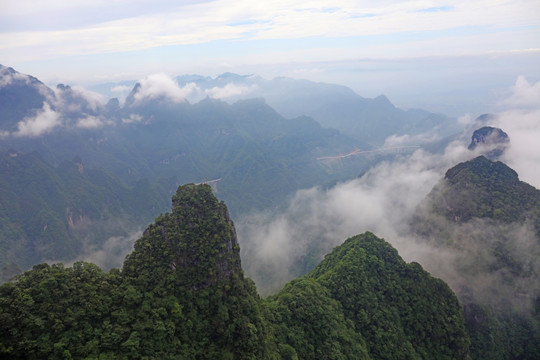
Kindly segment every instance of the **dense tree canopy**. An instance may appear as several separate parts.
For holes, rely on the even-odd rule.
[[[187,185],[179,188],[173,199],[173,212],[159,216],[138,241],[121,270],[114,269],[107,273],[90,263],[78,262],[71,266],[41,264],[0,287],[0,355],[15,359],[75,358],[124,359],[409,359],[463,359],[467,358],[468,338],[464,330],[460,307],[454,295],[442,281],[432,278],[417,264],[406,264],[389,244],[369,233],[352,238],[336,249],[311,273],[288,284],[275,296],[261,301],[252,281],[244,277],[240,262],[239,249],[233,224],[223,203],[218,202],[208,185]]]

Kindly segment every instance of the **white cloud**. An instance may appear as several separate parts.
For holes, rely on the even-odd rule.
[[[96,111],[103,106],[104,99],[102,95],[98,93],[90,91],[78,86],[74,86],[72,89],[75,96],[80,98],[86,101],[87,105],[89,106],[91,110]]]
[[[256,86],[238,85],[233,83],[229,83],[223,87],[214,87],[205,91],[206,94],[211,97],[217,99],[225,99],[237,96],[246,95],[256,90]]]
[[[121,267],[126,255],[130,253],[133,249],[133,246],[136,240],[142,236],[142,230],[138,230],[134,231],[131,231],[128,235],[111,237],[102,245],[98,248],[86,249],[85,253],[78,257],[76,261],[84,261],[91,262],[99,266],[103,269],[107,270],[114,267]]]
[[[402,135],[392,135],[386,139],[382,147],[384,148],[391,147],[416,146],[435,142],[440,140],[440,136],[434,131],[413,135],[406,134]]]
[[[139,114],[130,114],[129,118],[124,118],[123,117],[122,122],[126,124],[135,123],[140,123],[143,119],[143,117]]]
[[[491,124],[485,124],[498,127],[507,133],[510,139],[510,145],[502,156],[501,160],[516,171],[519,175],[521,180],[526,182],[540,189],[540,81],[531,85],[525,77],[519,76],[511,90],[510,95],[500,103],[511,109],[502,112],[494,119]]]
[[[151,99],[166,98],[176,102],[185,102],[187,97],[195,90],[196,86],[194,83],[190,83],[181,88],[177,84],[175,81],[165,74],[161,73],[157,74],[151,75],[139,81],[140,87],[134,96],[136,104],[146,99]]]
[[[78,120],[76,126],[80,128],[91,129],[100,127],[104,125],[103,121],[98,117],[94,116],[88,116],[86,117]]]
[[[540,108],[540,81],[534,84],[530,84],[525,77],[519,76],[515,84],[512,89],[512,94],[509,98],[505,99],[502,103],[509,106],[516,107],[525,107]]]
[[[48,103],[44,103],[42,109],[33,117],[28,117],[24,119],[18,123],[18,130],[12,135],[23,137],[36,137],[51,131],[54,128],[61,125],[61,118],[60,114],[51,109]]]
[[[28,84],[30,80],[28,76],[21,73],[15,72],[11,72],[8,67],[0,67],[0,88],[4,87],[11,84],[15,81],[21,81],[21,80]]]
[[[111,88],[110,91],[114,93],[118,93],[122,94],[127,93],[132,89],[132,87],[124,85],[118,85]]]
[[[472,114],[464,114],[466,115],[459,116],[457,120],[458,124],[463,127],[468,127],[474,124],[475,123],[475,119],[470,115]]]
[[[502,160],[509,166],[518,172],[520,179],[540,189],[540,107],[533,110],[513,110],[501,113],[494,125],[499,127],[507,133],[510,139],[510,146],[503,155]]]
[[[48,58],[69,55],[102,53],[148,49],[162,46],[196,44],[219,40],[256,39],[300,39],[308,37],[342,37],[395,34],[410,32],[435,31],[469,27],[491,27],[495,29],[518,27],[537,26],[540,7],[537,1],[455,1],[443,11],[420,11],[430,8],[439,7],[440,4],[429,1],[354,2],[343,0],[332,2],[330,9],[327,1],[314,2],[305,0],[293,3],[285,1],[264,2],[218,0],[158,6],[150,3],[144,12],[141,4],[137,4],[138,11],[126,11],[127,16],[97,16],[119,6],[117,2],[101,3],[100,11],[71,11],[77,7],[60,1],[58,6],[80,17],[79,22],[72,19],[66,22],[64,11],[51,11],[48,15],[57,22],[65,23],[63,27],[43,26],[47,31],[34,31],[29,17],[35,16],[37,21],[50,17],[38,12],[23,11],[24,4],[13,3],[10,7],[12,11],[3,15],[16,30],[0,33],[0,47],[13,60]],[[513,44],[505,41],[506,50],[512,50]],[[23,30],[16,23],[29,23]],[[532,37],[526,44],[535,44]],[[501,37],[495,33],[492,38]],[[31,48],[41,51],[27,51]],[[467,39],[467,35],[458,38]]]
[[[442,177],[447,169],[476,155],[466,149],[466,143],[454,142],[448,146],[444,154],[432,154],[419,150],[407,157],[402,157],[392,162],[382,162],[370,170],[361,178],[339,184],[328,190],[316,188],[298,191],[288,205],[285,211],[279,214],[250,214],[236,221],[246,273],[260,284],[266,283],[267,288],[263,288],[262,292],[274,290],[297,275],[292,269],[300,257],[306,254],[306,248],[316,249],[320,258],[349,237],[367,231],[371,231],[393,243],[408,261],[418,261],[420,253],[403,236],[407,229],[407,223],[416,206]]]
[[[54,89],[55,97],[49,100],[58,108],[68,112],[79,112],[83,110],[80,106],[84,106],[88,110],[95,112],[99,109],[103,107],[103,97],[101,94],[87,90],[79,86],[75,86],[73,87],[67,87],[67,89],[55,87]],[[81,100],[73,102],[72,99]]]

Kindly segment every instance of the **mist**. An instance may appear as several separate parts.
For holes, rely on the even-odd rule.
[[[268,212],[247,215],[236,221],[241,245],[243,262],[247,275],[253,278],[259,286],[261,293],[265,294],[278,289],[286,282],[299,275],[304,269],[297,269],[297,263],[305,257],[307,251],[317,251],[313,255],[320,260],[329,252],[349,237],[366,231],[370,231],[392,243],[407,261],[421,261],[423,250],[407,236],[409,220],[416,207],[451,166],[474,157],[476,153],[467,150],[467,145],[463,140],[450,143],[443,154],[432,154],[420,149],[409,156],[400,156],[391,161],[381,162],[360,178],[338,184],[330,189],[315,188],[298,191],[290,200],[285,210],[277,214]]]
[[[519,78],[506,104],[523,105],[526,98],[528,106],[502,112],[489,124],[475,120],[468,114],[458,120],[464,131],[459,139],[450,143],[442,153],[432,153],[422,150],[379,163],[360,178],[338,184],[330,189],[317,187],[298,191],[290,200],[283,211],[254,213],[242,217],[236,221],[246,274],[255,280],[262,295],[268,295],[278,290],[288,281],[307,272],[335,247],[344,242],[348,237],[368,231],[390,242],[407,262],[418,262],[433,275],[446,281],[464,302],[478,301],[496,306],[510,306],[514,309],[528,309],[533,296],[540,290],[536,260],[540,254],[540,243],[531,224],[503,224],[485,219],[476,219],[460,225],[439,220],[440,230],[449,234],[453,244],[443,247],[412,233],[411,225],[412,217],[419,211],[419,205],[436,184],[440,182],[447,170],[461,162],[469,160],[490,150],[481,146],[472,151],[467,150],[473,130],[486,125],[496,126],[507,132],[510,138],[510,145],[501,160],[518,172],[520,179],[540,188],[540,102],[531,93],[540,83],[532,85]],[[499,265],[502,255],[515,259],[520,269]],[[403,142],[409,138],[390,136],[386,143]],[[313,258],[318,261],[305,262]]]
[[[133,249],[135,241],[142,237],[143,231],[140,229],[130,231],[127,235],[121,236],[114,236],[107,239],[102,246],[95,248],[89,248],[74,261],[84,261],[93,263],[97,265],[102,269],[106,271],[116,267],[121,267],[126,257]]]

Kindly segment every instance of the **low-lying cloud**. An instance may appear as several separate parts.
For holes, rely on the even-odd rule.
[[[504,162],[517,171],[521,179],[540,189],[540,81],[531,85],[524,77],[519,77],[512,89],[512,94],[508,99],[503,101],[503,103],[517,105],[521,105],[521,108],[506,111],[500,114],[494,123],[508,134],[511,140],[509,148],[502,158]]]
[[[14,82],[21,82],[21,81],[27,84],[30,82],[30,78],[26,75],[22,74],[23,73],[14,72],[7,67],[0,65],[0,89],[13,83]]]
[[[433,143],[441,140],[441,136],[434,131],[429,132],[413,135],[406,134],[402,135],[392,135],[386,139],[382,147],[384,148],[389,147],[395,147],[408,146],[421,145]]]
[[[236,221],[242,250],[242,258],[246,273],[256,281],[262,294],[268,294],[278,290],[286,282],[310,269],[336,246],[351,236],[370,231],[390,242],[405,260],[418,262],[434,275],[447,281],[463,301],[476,300],[498,306],[505,302],[517,309],[527,309],[531,299],[540,289],[536,273],[516,275],[509,266],[496,267],[499,260],[497,252],[501,249],[523,266],[540,266],[535,260],[540,256],[540,246],[534,230],[530,224],[501,224],[487,219],[476,219],[464,224],[440,223],[458,246],[440,246],[413,234],[410,224],[419,204],[442,178],[447,170],[459,163],[480,155],[484,149],[479,147],[473,151],[467,150],[473,130],[481,126],[490,125],[501,127],[510,137],[510,146],[502,160],[518,172],[521,179],[540,188],[540,105],[536,108],[506,111],[489,123],[477,123],[466,115],[459,123],[468,130],[460,139],[449,144],[443,153],[435,154],[419,149],[409,156],[403,156],[377,164],[360,178],[338,184],[330,189],[313,188],[299,191],[293,196],[284,210],[278,213],[258,213],[246,215]],[[387,140],[388,144],[402,143],[410,138],[393,136]],[[513,99],[517,103],[519,90],[514,90]]]
[[[124,236],[117,236],[111,237],[105,241],[105,243],[97,248],[87,249],[84,254],[78,257],[76,261],[85,261],[94,263],[104,270],[108,270],[115,267],[121,267],[125,258],[133,249],[135,241],[142,236],[142,230],[139,229],[131,232]]]
[[[377,165],[360,178],[339,184],[328,190],[317,188],[298,191],[289,203],[284,212],[277,214],[264,213],[244,216],[237,223],[247,274],[260,284],[261,291],[265,293],[277,289],[285,282],[297,276],[298,272],[295,268],[308,252],[319,260],[334,247],[340,244],[349,237],[369,230],[393,243],[407,260],[420,260],[407,248],[409,239],[402,239],[408,228],[408,221],[418,203],[422,200],[443,175],[448,168],[459,162],[473,157],[476,153],[468,151],[464,142],[454,142],[449,145],[443,154],[432,154],[419,149],[408,157],[399,157],[393,161],[385,161]]]
[[[132,113],[134,114],[130,114],[129,117],[125,118],[122,119],[122,123],[127,124],[136,123],[140,123],[143,119],[143,118],[140,114]]]
[[[163,98],[171,100],[176,103],[185,102],[187,97],[193,92],[196,85],[193,83],[188,83],[182,88],[171,78],[165,74],[161,73],[151,75],[139,81],[140,87],[134,95],[135,103],[139,103],[147,99],[158,99]]]
[[[526,78],[520,75],[512,89],[512,95],[506,99],[502,100],[502,104],[512,107],[531,108],[535,108],[537,109],[540,105],[540,81],[534,84],[530,84]]]
[[[89,129],[99,128],[100,127],[104,125],[104,122],[99,117],[95,116],[87,116],[78,120],[76,126],[80,128]]]
[[[42,108],[37,112],[35,116],[28,117],[24,119],[17,124],[18,130],[12,135],[22,137],[37,137],[51,131],[56,127],[61,126],[61,114],[51,109],[50,105],[45,102]]]
[[[245,85],[240,85],[233,83],[229,83],[222,87],[215,87],[208,89],[203,92],[211,98],[220,99],[226,99],[239,96],[244,96],[253,92],[256,88],[255,84],[251,86]]]

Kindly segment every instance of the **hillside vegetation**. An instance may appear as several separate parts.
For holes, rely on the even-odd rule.
[[[311,273],[286,285],[282,291],[268,299],[260,299],[252,281],[244,277],[240,262],[239,249],[233,224],[223,203],[218,202],[208,185],[186,185],[179,188],[173,199],[173,212],[159,216],[146,230],[120,270],[114,269],[106,273],[93,264],[80,262],[70,266],[41,264],[0,287],[0,355],[14,359],[74,358],[127,359],[379,359],[467,359],[469,342],[457,298],[442,280],[434,279],[417,264],[406,264],[389,244],[369,233],[353,237],[337,248]]]

